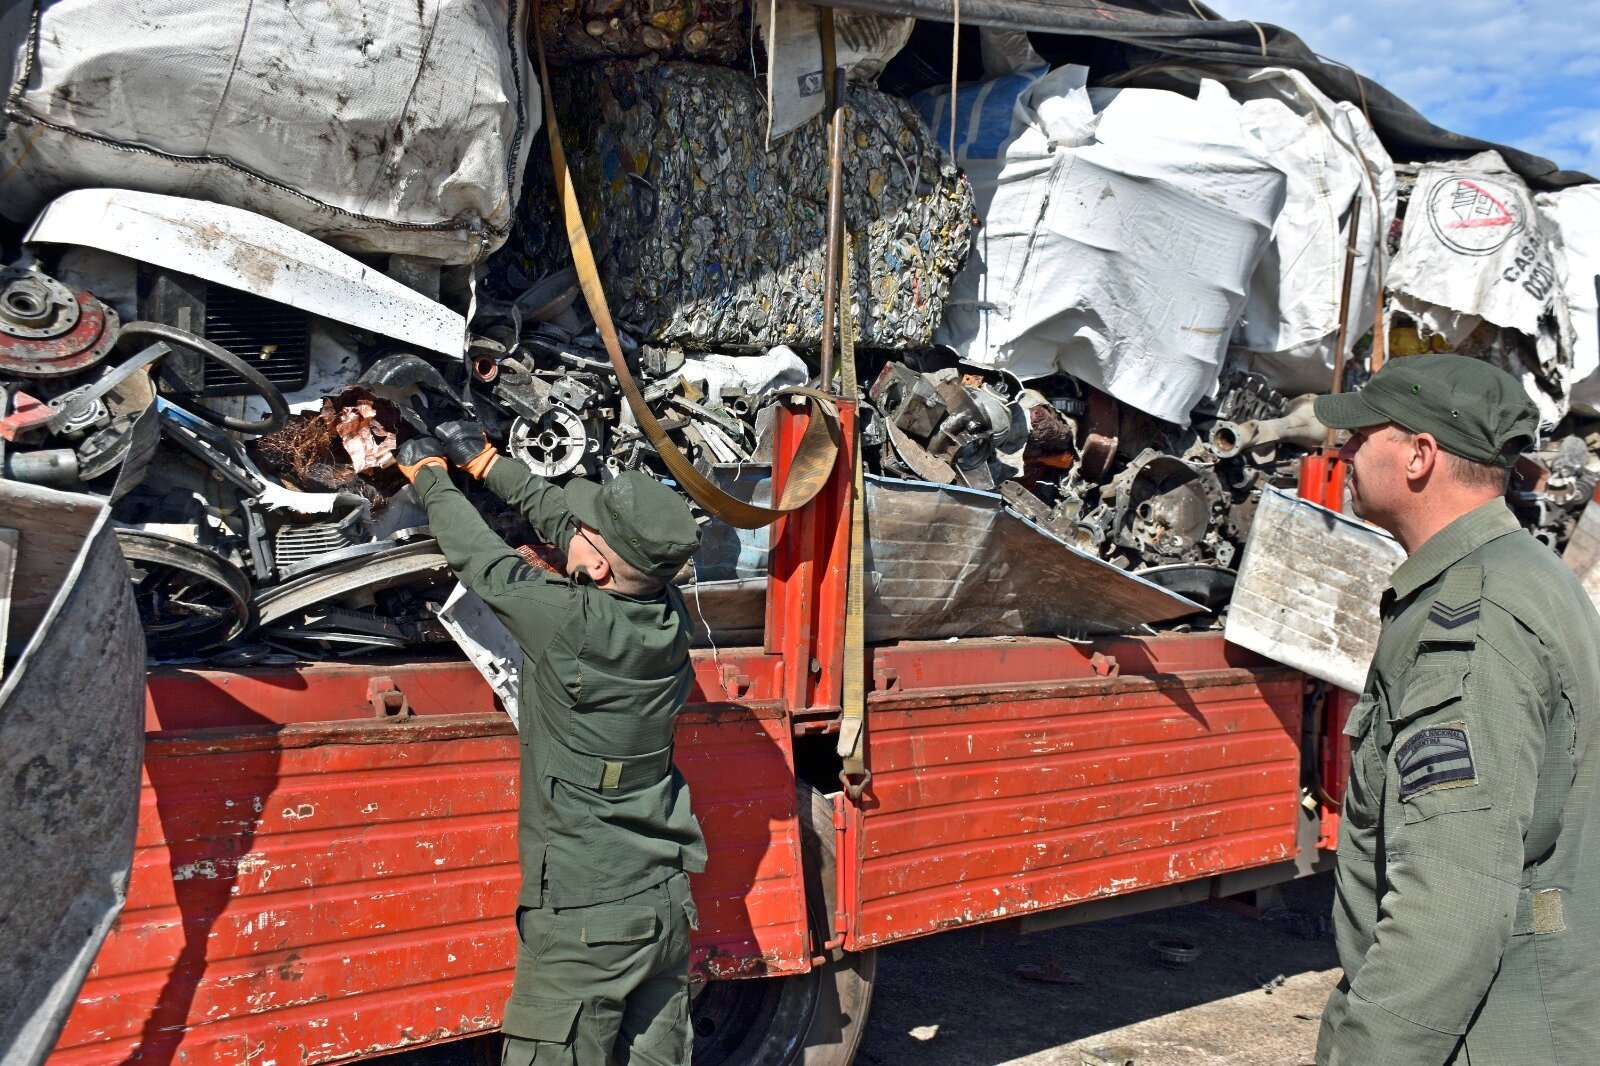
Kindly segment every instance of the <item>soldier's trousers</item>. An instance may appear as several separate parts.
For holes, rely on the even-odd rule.
[[[678,872],[656,886],[616,902],[573,908],[520,908],[517,915],[519,942],[513,990],[504,1015],[502,1066],[687,1066],[691,1049],[687,960],[689,931],[696,923],[687,874]]]

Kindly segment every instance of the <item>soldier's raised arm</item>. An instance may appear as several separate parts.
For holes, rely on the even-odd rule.
[[[442,424],[435,431],[454,465],[481,481],[499,497],[519,511],[540,535],[564,552],[573,531],[573,514],[568,505],[562,488],[530,471],[522,462],[512,457],[501,455],[488,441],[481,425],[472,421],[456,421]]]
[[[557,626],[565,623],[572,609],[573,591],[564,581],[550,580],[545,571],[528,564],[489,527],[477,510],[449,479],[443,446],[429,437],[404,442],[398,456],[401,471],[411,480],[429,516],[430,528],[456,577],[488,604],[528,655],[536,655],[545,647]]]

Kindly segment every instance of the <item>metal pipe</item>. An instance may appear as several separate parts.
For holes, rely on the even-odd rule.
[[[832,388],[843,231],[843,137],[844,131],[843,78],[837,67],[834,16],[832,7],[820,7],[820,21],[823,70],[827,100],[826,114],[830,125],[829,163],[822,332],[820,356],[820,388],[825,392]]]
[[[1362,199],[1358,194],[1352,205],[1339,308],[1340,314],[1336,339],[1336,355],[1331,392],[1336,394],[1342,392],[1346,363],[1346,344],[1349,332],[1348,324],[1354,265],[1357,251]],[[1331,450],[1335,444],[1336,432],[1333,428],[1328,428],[1324,436],[1324,448]]]

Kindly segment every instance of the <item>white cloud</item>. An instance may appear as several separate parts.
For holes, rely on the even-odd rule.
[[[1462,0],[1443,5],[1432,0],[1351,0],[1313,5],[1284,0],[1218,0],[1217,10],[1226,18],[1249,19],[1281,25],[1300,36],[1310,47],[1379,81],[1435,122],[1450,129],[1551,156],[1558,164],[1600,174],[1600,2],[1563,0]]]

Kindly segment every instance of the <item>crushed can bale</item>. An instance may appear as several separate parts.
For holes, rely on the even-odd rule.
[[[586,63],[598,60],[644,57],[648,55],[730,65],[744,57],[750,35],[747,5],[740,0],[565,0],[559,3],[544,3],[539,9],[539,27],[549,61],[557,65]]]
[[[766,107],[757,84],[743,73],[699,64],[647,61],[596,64],[554,76],[553,92],[578,196],[590,220],[606,286],[618,322],[644,339],[696,349],[819,345],[821,338],[828,130],[816,119],[766,148]],[[971,185],[949,163],[910,103],[869,88],[851,85],[847,97],[844,218],[853,246],[854,314],[861,346],[902,348],[928,345],[941,319],[952,278],[965,260],[975,218]],[[550,176],[533,170],[518,233],[491,265],[490,286],[510,300],[571,261],[564,231],[555,218]]]

